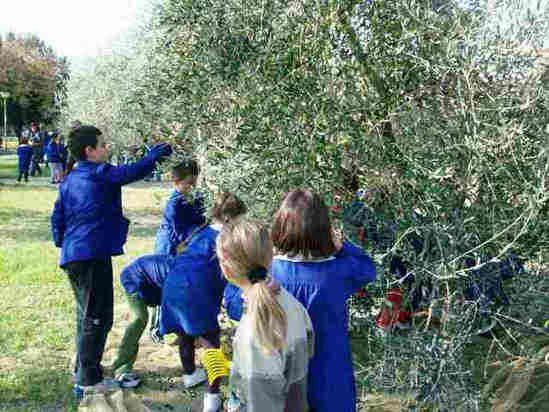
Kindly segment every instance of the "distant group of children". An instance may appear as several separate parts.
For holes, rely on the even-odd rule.
[[[52,184],[60,183],[63,179],[66,172],[68,156],[68,150],[64,144],[62,136],[57,132],[41,133],[37,124],[33,122],[30,129],[23,132],[19,140],[19,145],[17,150],[18,160],[18,176],[17,180],[19,183],[23,179],[28,183],[29,176],[42,175],[42,171],[40,164],[45,160],[46,164],[49,165]]]
[[[105,343],[113,322],[113,273],[111,257],[122,254],[130,223],[122,214],[121,186],[149,176],[156,164],[171,155],[171,146],[162,143],[154,145],[139,162],[116,167],[107,163],[108,153],[101,131],[92,126],[81,126],[71,130],[68,148],[78,163],[60,186],[52,217],[52,232],[55,245],[61,248],[60,265],[68,275],[76,301],[76,337],[75,392],[78,396],[107,391],[114,387],[135,387],[141,379],[132,371],[138,352],[139,340],[148,322],[151,308],[158,314],[158,335],[177,333],[184,387],[191,387],[207,381],[203,411],[212,412],[223,408],[218,379],[208,368],[195,368],[195,343],[210,349],[220,348],[219,312],[223,303],[230,317],[239,322],[233,343],[233,359],[229,380],[229,395],[224,408],[229,411],[354,412],[356,397],[347,322],[346,300],[376,277],[372,260],[361,250],[334,237],[328,209],[321,196],[309,190],[294,190],[287,194],[275,215],[272,227],[246,217],[247,208],[237,195],[225,192],[217,195],[210,213],[206,217],[202,196],[192,193],[200,170],[195,161],[187,161],[172,169],[174,191],[168,201],[156,239],[155,254],[138,258],[121,272],[121,279],[132,316],[113,363],[114,380],[104,378],[101,364]]]

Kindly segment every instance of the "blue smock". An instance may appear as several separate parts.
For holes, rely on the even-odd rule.
[[[341,251],[331,258],[321,261],[294,261],[289,258],[275,257],[272,264],[271,273],[274,278],[307,309],[312,322],[315,334],[315,353],[309,364],[308,383],[308,399],[310,407],[317,412],[355,412],[356,394],[350,345],[347,326],[348,317],[346,301],[354,292],[375,279],[375,267],[370,258],[360,249],[345,243]]]
[[[30,165],[33,152],[32,147],[27,144],[20,144],[17,150],[18,158],[18,167],[20,172],[24,172],[29,170]]]
[[[223,302],[225,308],[229,317],[236,321],[240,321],[243,313],[243,309],[242,290],[238,287],[232,283],[228,283],[224,291]]]
[[[356,395],[350,346],[347,327],[348,319],[346,302],[350,295],[357,291],[367,283],[375,280],[375,267],[370,258],[360,249],[348,243],[344,243],[342,250],[331,258],[319,261],[300,261],[279,257],[274,258],[270,272],[276,280],[305,306],[313,323],[315,335],[315,353],[309,364],[308,383],[308,396],[309,406],[317,412],[355,412]],[[239,321],[243,311],[243,302],[240,289],[229,283],[224,292],[224,303],[230,317]]]
[[[205,223],[203,200],[199,193],[194,199],[189,200],[186,195],[176,190],[174,190],[171,194],[164,211],[162,221],[156,235],[155,250],[155,254],[164,254],[175,255],[177,246],[189,236],[196,228]]]
[[[46,153],[47,159],[49,163],[61,163],[62,161],[61,145],[57,144],[55,141],[51,141],[46,148]]]
[[[224,289],[227,283],[222,274],[215,251],[216,239],[219,232],[211,226],[208,226],[194,234],[184,253],[175,257],[173,267],[167,277],[163,287],[162,294],[160,329],[160,334],[177,333],[182,333],[193,336],[198,336],[210,331],[219,329],[218,318]]]
[[[147,255],[139,258],[123,269],[120,278],[122,284],[127,294],[134,295],[141,299],[150,306],[156,306],[160,305],[162,288],[166,278],[173,267],[174,262],[174,258],[166,255]]]
[[[129,222],[123,215],[121,191],[121,186],[141,179],[151,172],[163,152],[159,151],[148,156],[136,163],[118,167],[113,166],[107,163],[96,163],[88,161],[79,161],[77,165],[61,184],[58,195],[51,218],[52,230],[52,235],[56,247],[61,247],[61,253],[59,265],[62,267],[69,262],[103,258],[123,254],[123,248],[128,234]]]

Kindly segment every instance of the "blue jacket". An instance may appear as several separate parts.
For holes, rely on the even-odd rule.
[[[202,195],[198,194],[194,200],[189,201],[186,195],[175,190],[171,194],[165,208],[161,224],[156,236],[155,249],[155,254],[164,254],[175,255],[177,246],[189,236],[194,230],[205,222],[203,203]]]
[[[218,318],[224,289],[227,283],[222,275],[215,249],[218,230],[210,225],[195,234],[184,253],[175,258],[173,267],[166,279],[162,291],[160,330],[161,335],[169,333],[184,333],[192,336],[196,336],[219,329]]]
[[[56,246],[61,247],[60,266],[62,267],[69,262],[108,257],[123,254],[123,246],[126,241],[129,222],[122,214],[121,186],[141,179],[151,173],[157,160],[164,153],[152,152],[137,163],[116,167],[107,163],[95,163],[88,161],[80,161],[74,169],[60,185],[59,192],[51,218],[53,240]]]
[[[46,134],[43,140],[43,144],[46,149],[52,140],[52,137],[48,134]]]
[[[123,269],[120,278],[122,284],[127,294],[131,295],[135,295],[150,306],[158,306],[161,302],[161,293],[164,282],[169,273],[172,269],[174,264],[174,258],[166,255],[147,255],[139,258]]]
[[[33,154],[33,150],[32,147],[27,144],[23,144],[18,147],[17,151],[18,157],[18,166],[20,171],[23,172],[29,169],[31,160]]]
[[[63,144],[59,144],[59,151],[61,162],[65,165],[67,161],[68,157],[68,152],[67,147]]]
[[[53,141],[51,142],[50,142],[46,149],[46,154],[48,162],[53,163],[61,163],[62,161],[61,145],[59,145]]]

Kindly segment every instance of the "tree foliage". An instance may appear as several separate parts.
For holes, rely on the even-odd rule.
[[[548,73],[542,50],[549,23],[549,9],[543,2],[482,0],[465,2],[414,0],[399,1],[205,0],[163,0],[132,51],[97,63],[86,87],[76,87],[75,98],[87,101],[86,121],[106,125],[113,136],[159,135],[181,144],[181,156],[195,155],[202,162],[204,184],[208,189],[226,188],[237,192],[251,205],[252,213],[269,219],[287,190],[305,185],[323,194],[331,205],[338,194],[350,203],[353,197],[352,180],[370,191],[359,203],[359,222],[347,208],[342,226],[349,237],[375,255],[379,265],[379,279],[370,292],[380,298],[387,289],[400,284],[390,267],[395,255],[404,259],[414,291],[429,285],[428,307],[448,314],[440,329],[416,329],[406,335],[379,337],[368,332],[370,361],[365,379],[370,389],[410,394],[417,407],[436,404],[444,410],[479,410],[480,394],[465,356],[478,321],[487,316],[499,323],[510,345],[500,336],[496,356],[527,353],[529,347],[515,343],[538,328],[548,310],[549,286],[535,265],[546,259],[548,225],[547,182],[549,169],[547,146],[549,115]],[[352,301],[359,330],[371,331],[373,322],[368,304]],[[355,226],[369,226],[371,235],[364,244],[355,235]],[[519,273],[520,265],[506,263],[526,261],[531,274]],[[516,276],[499,285],[510,266]],[[117,105],[104,110],[103,99]]]

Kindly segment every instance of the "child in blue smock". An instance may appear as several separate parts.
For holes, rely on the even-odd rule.
[[[32,147],[28,143],[28,138],[22,138],[17,150],[18,160],[18,166],[19,172],[17,181],[20,182],[23,176],[26,182],[28,182],[28,178],[30,165],[32,156],[33,155],[33,151]]]
[[[104,139],[100,130],[92,126],[81,126],[71,131],[69,145],[71,154],[78,160],[77,166],[61,184],[51,217],[52,235],[56,247],[61,248],[59,265],[67,274],[76,300],[76,342],[77,350],[74,393],[78,396],[107,391],[118,385],[111,380],[105,380],[100,366],[107,337],[113,322],[113,277],[112,256],[122,255],[130,223],[122,214],[122,186],[143,179],[153,168],[155,164],[171,154],[171,147],[160,143],[141,161],[121,167],[116,167],[107,163],[108,155],[107,143]]]
[[[63,177],[62,148],[59,141],[59,136],[55,133],[46,149],[46,156],[50,167],[51,175],[51,183],[60,183]]]
[[[286,196],[276,214],[271,235],[277,253],[272,262],[271,273],[276,281],[305,306],[312,321],[315,334],[315,345],[314,356],[309,363],[308,386],[308,395],[309,407],[316,412],[355,412],[356,395],[350,344],[347,327],[348,319],[346,300],[354,293],[358,291],[367,283],[375,280],[375,270],[373,262],[362,250],[345,242],[341,245],[337,245],[334,239],[327,206],[319,195],[307,190],[294,190]]]
[[[220,329],[218,320],[223,292],[227,282],[222,275],[216,253],[216,239],[222,227],[247,212],[245,206],[235,195],[223,192],[216,200],[211,214],[212,224],[205,226],[193,235],[184,252],[176,257],[174,266],[163,285],[160,324],[160,334],[176,333],[179,337],[179,350],[183,371],[183,383],[185,387],[194,386],[206,380],[205,369],[195,367],[195,339],[199,339],[200,344],[207,348],[220,348]],[[204,400],[204,412],[216,412],[221,404],[218,379],[208,385]]]
[[[355,412],[356,395],[350,346],[347,325],[348,316],[346,302],[349,297],[375,278],[375,269],[372,261],[362,250],[344,241],[342,245],[335,245],[328,209],[320,196],[308,190],[294,190],[287,195],[276,214],[271,236],[278,254],[274,256],[271,268],[272,277],[306,307],[312,322],[315,334],[314,356],[309,363],[308,386],[308,400],[310,409],[316,412]],[[229,316],[236,320],[242,316],[243,306],[240,289],[233,285],[228,285],[224,292],[224,302]]]
[[[131,320],[126,328],[115,359],[111,365],[115,378],[122,387],[128,388],[137,386],[140,382],[140,378],[133,371],[133,366],[137,358],[139,346],[139,341],[148,322],[149,316],[149,307],[156,307],[160,305],[161,299],[161,291],[165,280],[175,263],[174,258],[168,255],[148,255],[139,258],[123,269],[120,276],[121,282],[125,292],[130,312]]]
[[[166,254],[144,256],[139,258],[124,269],[121,274],[121,282],[125,290],[131,314],[131,322],[127,327],[116,357],[111,366],[118,381],[122,387],[136,387],[141,380],[133,371],[133,366],[137,358],[139,342],[149,318],[148,307],[162,306],[160,325],[160,334],[175,333],[179,334],[179,351],[184,373],[183,382],[185,387],[191,387],[201,383],[207,378],[204,369],[195,369],[194,356],[194,339],[198,337],[203,345],[209,347],[219,347],[219,327],[217,319],[220,309],[222,295],[226,282],[223,278],[215,254],[215,241],[221,227],[246,211],[244,204],[232,194],[224,193],[216,198],[212,213],[212,224],[202,226],[196,230],[188,241],[185,252],[175,257]],[[207,388],[211,404],[219,400],[219,383],[215,382]]]
[[[181,163],[173,168],[171,172],[174,188],[166,205],[160,227],[157,232],[155,246],[155,254],[162,254],[175,255],[177,247],[184,240],[197,228],[205,222],[202,196],[199,194],[193,198],[192,194],[192,190],[195,185],[199,171],[198,165],[195,161],[191,160],[186,162]]]

